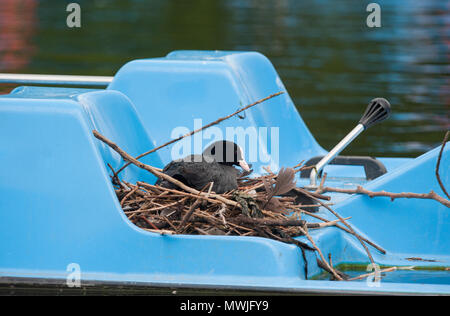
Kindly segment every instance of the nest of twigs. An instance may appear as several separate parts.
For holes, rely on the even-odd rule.
[[[178,189],[171,189],[142,182],[134,184],[122,181],[116,182],[117,188],[116,193],[125,213],[132,222],[144,229],[167,234],[237,235],[242,236],[259,236],[276,239],[285,242],[304,234],[304,228],[316,229],[332,225],[337,222],[317,224],[309,223],[301,219],[303,212],[309,214],[319,204],[303,203],[312,199],[302,199],[303,193],[296,191],[294,179],[295,171],[292,167],[280,171],[277,175],[272,173],[256,178],[241,177],[238,181],[239,189],[219,195],[211,191],[212,183],[201,190],[201,194],[194,194]]]

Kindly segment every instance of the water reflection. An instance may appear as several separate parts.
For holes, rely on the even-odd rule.
[[[331,148],[350,130],[372,98],[382,96],[390,100],[396,114],[380,126],[369,130],[352,144],[343,154],[367,155],[415,156],[439,144],[444,130],[450,128],[450,88],[449,41],[450,5],[449,1],[379,0],[382,10],[382,28],[370,29],[365,26],[367,1],[297,0],[199,0],[195,1],[141,0],[79,0],[82,10],[82,29],[68,29],[65,25],[67,1],[3,1],[0,7],[0,18],[13,9],[2,4],[10,2],[26,4],[31,8],[8,14],[17,23],[27,23],[29,30],[6,34],[0,21],[0,47],[10,47],[4,39],[23,41],[10,52],[16,58],[22,58],[22,62],[8,62],[0,64],[0,71],[46,73],[113,75],[125,61],[137,58],[162,56],[175,49],[257,50],[268,56],[275,66],[306,123],[323,147]],[[30,24],[33,9],[40,28]],[[38,49],[33,56],[32,42]]]
[[[36,27],[36,10],[37,4],[35,0],[2,0],[0,4],[0,70],[8,72],[19,71],[27,67],[35,50],[32,42]]]

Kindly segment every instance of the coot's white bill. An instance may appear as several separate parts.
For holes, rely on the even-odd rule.
[[[245,171],[249,172],[250,171],[250,167],[249,166],[246,162],[245,160],[239,160],[238,162],[240,167]]]

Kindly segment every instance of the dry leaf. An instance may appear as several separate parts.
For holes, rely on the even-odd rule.
[[[273,195],[279,195],[284,194],[288,192],[296,187],[295,174],[295,173],[294,169],[290,168],[282,168],[279,172],[277,177],[276,180],[275,187],[273,193]]]

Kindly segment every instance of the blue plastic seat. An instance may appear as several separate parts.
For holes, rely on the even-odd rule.
[[[154,148],[154,144],[149,137],[138,116],[132,103],[122,93],[111,90],[107,91],[102,90],[78,95],[76,99],[83,107],[87,111],[92,127],[106,137],[111,140],[128,153],[135,157],[138,155]],[[121,178],[134,183],[139,180],[149,183],[154,183],[157,178],[147,171],[130,164],[120,175]],[[103,143],[99,143],[102,155],[105,162],[110,164],[116,171],[125,163],[121,157],[107,145]],[[141,158],[142,163],[150,164],[155,167],[162,168],[163,166],[158,153]]]

